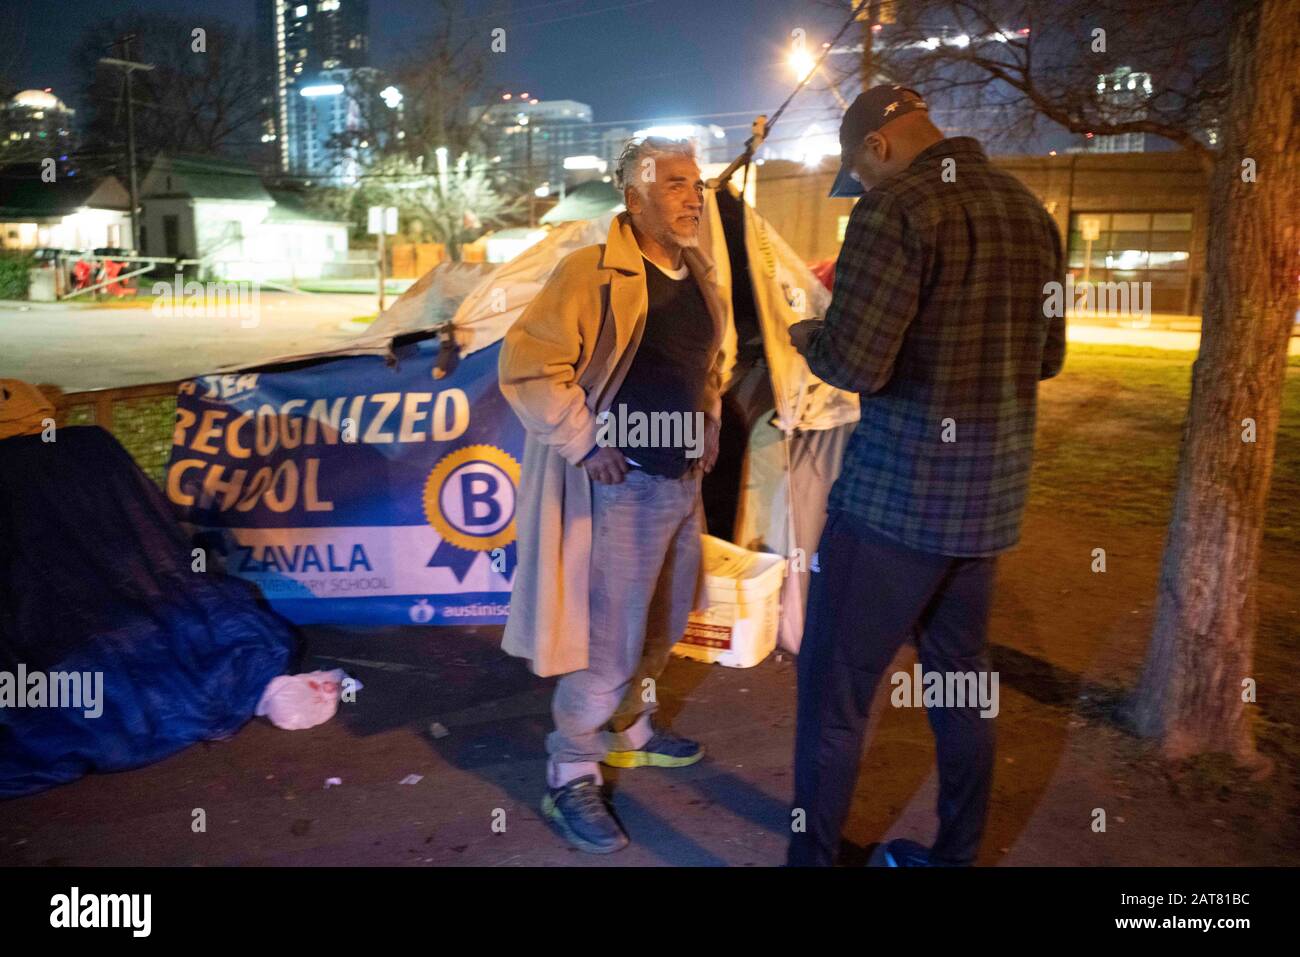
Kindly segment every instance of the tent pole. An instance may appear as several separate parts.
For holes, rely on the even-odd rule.
[[[803,597],[800,590],[799,580],[789,569],[789,557],[795,554],[794,549],[798,548],[797,533],[797,524],[795,520],[795,491],[792,470],[792,457],[790,448],[795,425],[802,411],[804,389],[802,384],[797,393],[790,421],[782,423],[782,443],[784,459],[787,502],[787,534],[788,540],[786,552],[787,561],[786,578],[783,590],[782,605],[793,596],[801,601]],[[806,620],[805,609],[801,608],[799,644],[802,640],[803,625]],[[786,616],[782,611],[780,618],[785,620]]]

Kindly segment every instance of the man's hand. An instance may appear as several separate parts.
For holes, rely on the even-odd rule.
[[[590,478],[603,484],[622,484],[629,467],[626,459],[619,449],[607,446],[599,446],[582,464]]]
[[[790,326],[788,331],[793,346],[800,355],[806,357],[806,351],[808,343],[813,333],[822,326],[822,321],[817,319],[801,320]]]
[[[700,457],[692,462],[690,469],[703,475],[711,472],[715,465],[719,454],[720,434],[720,423],[708,415],[704,415],[703,446]]]

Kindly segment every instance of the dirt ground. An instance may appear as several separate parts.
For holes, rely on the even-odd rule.
[[[550,682],[533,677],[496,647],[499,628],[425,630],[415,627],[367,631],[309,628],[307,667],[346,667],[365,686],[332,722],[308,731],[287,733],[257,718],[230,740],[199,745],[149,768],[91,777],[40,795],[8,802],[0,819],[0,864],[141,865],[304,864],[433,865],[773,865],[781,863],[788,834],[794,693],[793,660],[784,654],[743,672],[674,659],[659,687],[674,728],[705,743],[709,757],[690,769],[611,771],[617,809],[634,841],[629,850],[603,859],[570,851],[539,819]],[[1214,763],[1170,770],[1125,731],[1113,707],[1138,666],[1149,630],[1160,540],[1111,529],[1106,575],[1089,571],[1094,534],[1037,510],[1029,516],[1023,545],[1002,560],[991,633],[1002,692],[994,794],[981,865],[1215,865],[1300,863],[1296,766],[1274,739],[1295,730],[1261,720],[1261,745],[1280,765],[1271,780],[1253,783]],[[932,741],[922,711],[892,708],[881,693],[846,838],[845,862],[863,862],[871,843],[893,836],[932,837],[935,788]],[[1291,555],[1267,564],[1260,602],[1268,608],[1260,654],[1271,657],[1269,635],[1300,631],[1300,603],[1291,587],[1300,565]],[[206,811],[207,832],[190,830],[195,808]],[[1096,807],[1106,811],[1106,832],[1091,830]],[[912,651],[905,648],[896,664],[910,668]]]
[[[789,832],[794,701],[794,659],[779,653],[751,670],[732,670],[673,659],[658,689],[675,730],[703,741],[709,756],[690,769],[610,771],[615,805],[634,843],[620,854],[595,858],[570,850],[539,817],[551,681],[537,679],[498,650],[499,629],[308,629],[303,669],[344,667],[365,685],[332,722],[308,731],[284,732],[257,718],[228,741],[204,743],[148,768],[89,778],[5,805],[0,813],[0,864],[280,865],[775,865],[782,862]],[[1257,739],[1277,771],[1257,783],[1217,758],[1167,766],[1126,730],[1121,706],[1137,675],[1151,630],[1156,581],[1179,422],[1180,397],[1126,372],[1130,395],[1106,386],[1105,372],[1080,358],[1076,371],[1044,386],[1039,469],[1020,547],[1001,559],[990,635],[1002,691],[993,797],[981,865],[1294,865],[1300,863],[1300,691],[1293,674],[1300,643],[1300,560],[1291,504],[1280,501],[1270,522],[1259,589]],[[864,862],[873,843],[895,836],[932,838],[936,786],[933,745],[923,711],[890,707],[886,687],[877,699],[843,857],[847,864]],[[1294,462],[1296,421],[1292,415],[1278,467]],[[1274,487],[1288,497],[1300,476],[1278,473]],[[1106,573],[1090,570],[1095,547],[1107,549]],[[190,825],[201,807],[207,831],[195,834]],[[1096,808],[1105,811],[1106,831],[1093,831]],[[905,648],[895,665],[910,669],[914,653]],[[1099,509],[1095,497],[1110,494],[1116,505]],[[1106,470],[1087,472],[1103,456]]]

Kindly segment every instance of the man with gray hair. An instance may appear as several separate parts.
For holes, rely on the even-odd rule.
[[[628,838],[610,810],[599,765],[679,767],[701,759],[701,746],[654,726],[655,683],[691,612],[704,604],[699,483],[717,459],[725,313],[713,280],[713,264],[697,250],[704,188],[691,143],[650,137],[627,145],[616,170],[627,210],[613,219],[606,243],[583,248],[564,258],[505,337],[499,361],[500,388],[527,430],[517,509],[518,565],[502,648],[529,661],[538,676],[560,675],[551,705],[556,730],[548,736],[548,787],[542,812],[568,841],[588,853],[610,853],[627,845]],[[611,418],[677,422],[681,427],[649,435],[610,426]]]

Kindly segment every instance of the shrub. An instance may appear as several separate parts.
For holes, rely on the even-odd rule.
[[[33,258],[26,253],[4,252],[0,254],[0,300],[24,300],[28,298],[29,280],[29,270],[34,264]]]

